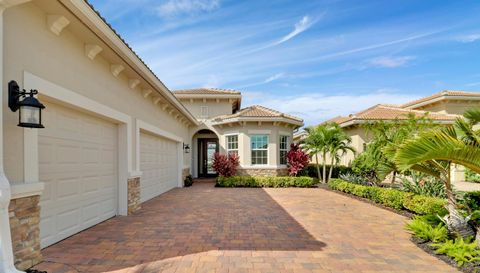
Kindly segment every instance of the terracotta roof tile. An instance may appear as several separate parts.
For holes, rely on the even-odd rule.
[[[219,94],[228,95],[230,94],[235,95],[239,95],[242,93],[239,91],[229,89],[209,88],[194,88],[192,89],[184,89],[171,91],[175,94],[173,95],[182,94]]]
[[[426,115],[429,118],[435,121],[453,121],[460,117],[459,115],[447,114],[443,114],[439,113],[416,110],[406,109],[389,105],[385,105],[379,104],[359,112],[355,114],[352,114],[347,117],[337,117],[332,119],[326,122],[335,122],[341,125],[348,122],[353,121],[364,120],[362,121],[371,120],[373,121],[378,120],[386,120],[403,119],[407,119],[409,114],[413,114],[417,117],[422,117]]]
[[[432,100],[441,97],[446,97],[450,96],[459,97],[465,96],[466,97],[479,97],[480,99],[480,92],[459,91],[453,90],[445,90],[440,92],[439,92],[432,95],[415,100],[402,105],[401,107],[405,108],[411,106],[424,102],[429,102],[427,101]]]
[[[229,115],[225,115],[217,117],[215,120],[219,121],[222,120],[226,120],[234,118],[245,117],[281,117],[303,122],[303,119],[290,115],[259,105],[254,105],[243,109],[233,114]]]

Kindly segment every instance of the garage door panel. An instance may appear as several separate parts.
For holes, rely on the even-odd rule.
[[[140,167],[142,172],[141,187],[141,203],[161,194],[175,187],[176,187],[178,158],[177,151],[177,144],[173,141],[160,137],[155,136],[145,133],[141,133],[140,138]]]
[[[39,131],[39,158],[40,178],[45,184],[45,192],[41,198],[41,217],[40,228],[41,246],[45,247],[109,218],[115,215],[117,211],[117,136],[118,132],[116,125],[104,120],[54,104],[49,104],[45,110],[45,119],[49,119],[49,127]]]

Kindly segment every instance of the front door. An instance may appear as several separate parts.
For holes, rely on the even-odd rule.
[[[212,169],[213,161],[214,152],[218,152],[219,149],[218,144],[218,139],[198,139],[199,155],[199,177],[214,177],[218,174]]]

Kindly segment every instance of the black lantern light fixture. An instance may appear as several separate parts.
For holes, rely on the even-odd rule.
[[[190,148],[189,144],[187,144],[183,143],[183,148],[185,153],[190,153]]]
[[[19,122],[18,126],[22,127],[31,128],[45,128],[42,124],[41,116],[41,112],[45,107],[44,105],[37,100],[38,99],[33,96],[39,93],[37,90],[30,90],[30,92],[25,91],[23,88],[21,91],[19,86],[16,81],[11,80],[8,85],[8,105],[10,109],[14,112],[19,111]]]

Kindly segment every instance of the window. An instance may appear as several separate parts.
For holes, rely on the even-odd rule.
[[[233,154],[238,155],[238,135],[229,135],[226,137],[227,143],[227,154]]]
[[[286,165],[287,163],[287,157],[289,142],[289,137],[287,136],[280,136],[279,146],[280,162],[281,165]]]
[[[268,135],[252,135],[251,138],[251,164],[254,165],[267,165],[268,163]]]
[[[209,112],[208,106],[201,106],[201,118],[208,118]]]

